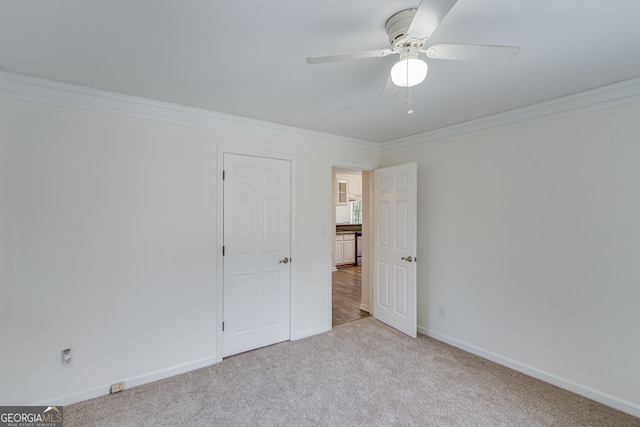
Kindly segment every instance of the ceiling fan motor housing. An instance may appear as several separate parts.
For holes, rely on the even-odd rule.
[[[426,39],[413,39],[409,37],[407,33],[410,25],[416,13],[417,9],[408,9],[399,12],[391,16],[386,22],[385,27],[389,37],[389,41],[395,51],[400,52],[407,47],[414,47],[418,49],[423,48]]]

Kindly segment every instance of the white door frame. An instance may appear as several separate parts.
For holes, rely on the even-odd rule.
[[[327,303],[328,311],[328,317],[327,321],[328,326],[327,330],[332,330],[332,280],[333,258],[331,255],[335,249],[334,234],[335,236],[335,220],[334,189],[333,174],[333,168],[343,168],[368,171],[372,171],[380,167],[379,164],[361,163],[333,160],[328,162],[326,183],[329,188],[328,195],[328,217],[326,230],[328,230],[326,243],[329,250],[329,256],[327,262],[328,265],[327,270],[328,296]]]
[[[224,278],[222,248],[224,233],[223,223],[224,211],[223,189],[222,172],[224,168],[224,154],[233,154],[276,159],[290,161],[291,165],[291,204],[290,213],[291,221],[290,225],[291,229],[291,262],[290,311],[290,328],[289,335],[293,337],[294,326],[293,322],[295,310],[295,294],[296,260],[295,209],[295,156],[284,153],[279,153],[225,146],[218,146],[217,161],[217,200],[216,267],[216,353],[215,358],[219,363],[223,358],[223,338],[222,327],[224,302],[223,298]]]

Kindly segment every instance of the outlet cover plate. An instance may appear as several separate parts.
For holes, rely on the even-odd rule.
[[[438,314],[440,318],[445,319],[446,317],[446,308],[443,306],[439,306],[438,309]]]
[[[120,392],[124,390],[125,388],[125,383],[126,382],[122,381],[111,385],[110,392],[112,394]]]

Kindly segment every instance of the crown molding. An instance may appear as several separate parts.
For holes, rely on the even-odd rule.
[[[640,78],[637,78],[545,102],[522,108],[418,134],[381,143],[381,154],[389,153],[414,148],[448,140],[454,138],[476,135],[523,124],[558,118],[640,101]]]
[[[282,141],[301,143],[376,153],[380,153],[380,144],[372,142],[297,128],[280,124],[154,100],[65,83],[0,71],[0,96],[17,99],[104,112],[218,130],[231,133],[253,136],[265,137]]]
[[[302,129],[279,124],[139,97],[0,71],[0,96],[17,99],[105,112],[167,122],[207,128],[235,134],[264,137],[284,141],[382,154],[415,148],[455,138],[476,135],[523,124],[562,117],[640,101],[640,78],[630,80],[506,112],[382,143],[378,143]]]

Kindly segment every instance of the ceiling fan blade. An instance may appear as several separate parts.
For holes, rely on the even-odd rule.
[[[478,45],[446,44],[437,44],[430,47],[426,50],[422,50],[429,58],[468,61],[483,61],[487,62],[494,61],[509,60],[516,57],[520,48],[515,46]]]
[[[454,5],[456,4],[457,0],[422,0],[408,29],[407,33],[410,38],[419,39],[429,38],[436,29],[440,23],[449,12]]]
[[[307,57],[306,60],[308,64],[315,64],[320,63],[341,61],[343,60],[360,59],[378,57],[383,57],[395,52],[390,49],[380,49],[378,50],[365,51],[359,52],[342,54],[323,56],[311,57]]]
[[[397,96],[400,92],[400,87],[395,85],[392,80],[391,78],[391,74],[390,73],[386,83],[386,84],[381,94],[381,98],[391,98]]]

